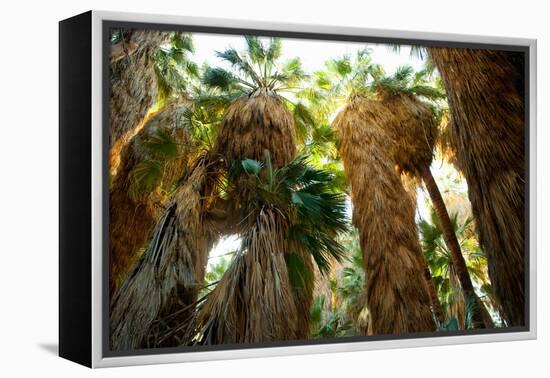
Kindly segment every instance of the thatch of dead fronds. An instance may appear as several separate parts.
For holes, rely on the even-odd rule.
[[[134,178],[136,170],[143,164],[156,157],[153,149],[147,148],[148,144],[153,143],[158,133],[163,132],[168,133],[177,143],[186,146],[190,140],[188,130],[178,125],[178,118],[187,108],[183,103],[173,103],[166,107],[162,111],[148,121],[142,130],[125,146],[121,154],[121,164],[116,175],[113,179],[110,195],[110,240],[109,244],[110,268],[110,281],[111,295],[119,287],[124,277],[137,260],[139,256],[138,252],[143,246],[160,215],[160,207],[164,201],[162,191],[183,174],[184,169],[190,164],[190,154],[177,146],[173,156],[163,164],[159,163],[160,179],[143,193],[136,193]]]
[[[238,181],[247,185],[237,189],[256,195],[242,202],[242,218],[239,224],[239,232],[243,240],[239,255],[213,291],[208,294],[204,302],[199,308],[195,333],[199,343],[227,343],[298,339],[308,338],[309,323],[313,291],[314,267],[313,260],[323,273],[328,273],[332,259],[341,260],[345,249],[335,240],[340,232],[347,231],[348,222],[345,213],[345,199],[340,194],[327,192],[334,178],[329,172],[310,167],[302,154],[283,167],[276,169],[271,165],[270,156],[266,150],[264,163],[248,159],[240,161],[242,169],[234,165],[230,177],[249,176],[250,181]]]
[[[126,48],[122,57],[111,61],[111,81],[110,86],[111,90],[110,109],[110,138],[111,156],[116,155],[135,133],[134,129],[142,122],[149,110],[157,100],[158,88],[157,80],[155,71],[154,52],[162,43],[168,40],[171,34],[170,32],[143,30],[135,30],[127,32],[122,43]]]
[[[200,308],[197,321],[201,344],[227,344],[290,340],[298,338],[298,325],[295,317],[296,309],[293,291],[287,270],[285,255],[287,221],[278,210],[263,208],[257,215],[250,229],[244,236],[243,249],[235,258],[228,270]]]
[[[425,264],[419,243],[415,221],[415,208],[401,181],[400,175],[396,168],[399,159],[402,169],[419,170],[431,157],[431,153],[422,158],[395,153],[399,147],[390,135],[397,134],[394,115],[381,101],[357,97],[350,100],[333,122],[338,138],[338,148],[352,189],[353,221],[360,233],[360,242],[365,266],[367,299],[373,334],[399,334],[435,330],[427,285],[423,275]],[[411,159],[412,165],[404,160],[403,155]],[[423,131],[416,137],[424,137]]]
[[[417,99],[413,95],[405,94],[382,94],[378,100],[382,106],[371,109],[378,114],[372,119],[382,125],[391,143],[386,147],[397,167],[398,171],[418,177],[429,167],[432,161],[435,142],[438,134],[438,127],[431,108],[426,104]]]
[[[217,143],[215,149],[218,153],[226,157],[227,161],[241,160],[246,158],[258,160],[263,160],[265,149],[271,153],[271,160],[274,167],[281,167],[294,158],[296,153],[294,120],[292,113],[286,108],[281,99],[274,93],[261,88],[250,95],[241,97],[233,102],[227,109],[217,137]]]
[[[453,122],[451,116],[449,112],[446,112],[442,115],[439,127],[439,134],[436,143],[436,152],[441,159],[448,163],[452,165],[459,171],[461,171],[457,157],[457,149],[455,144],[456,142],[455,127],[451,123]]]
[[[112,350],[133,350],[147,343],[147,338],[154,321],[176,312],[195,302],[203,281],[209,251],[217,237],[204,218],[208,208],[213,203],[212,194],[219,183],[219,173],[218,160],[207,155],[200,159],[187,178],[178,189],[156,228],[145,252],[112,299],[110,316],[111,326],[110,342]],[[176,344],[180,341],[167,342],[168,345]]]
[[[440,73],[447,93],[452,118],[451,127],[459,165],[468,183],[469,196],[478,229],[480,242],[487,255],[490,279],[503,311],[503,317],[509,325],[524,326],[525,283],[524,206],[525,178],[524,58],[522,53],[452,48],[430,48],[429,53]]]

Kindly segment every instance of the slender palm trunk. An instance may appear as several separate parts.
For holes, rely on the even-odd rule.
[[[472,320],[474,328],[491,328],[494,326],[490,316],[482,302],[475,292],[472,282],[467,269],[466,263],[463,256],[444,202],[436,182],[430,170],[426,169],[423,175],[423,179],[431,199],[442,230],[445,242],[450,252],[451,261],[454,267],[461,286],[463,295],[466,303],[472,303]]]
[[[428,290],[432,306],[432,310],[436,319],[439,324],[443,324],[445,321],[445,316],[436,290],[433,281],[431,273],[427,265],[426,265],[424,269],[424,275],[428,288]]]

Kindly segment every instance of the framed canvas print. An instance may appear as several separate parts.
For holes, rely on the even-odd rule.
[[[60,356],[88,366],[97,367],[526,339],[536,338],[536,160],[536,40],[427,33],[91,11],[60,22]]]

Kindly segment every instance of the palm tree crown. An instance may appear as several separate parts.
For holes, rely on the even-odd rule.
[[[218,88],[227,92],[233,91],[243,94],[249,94],[259,89],[263,89],[269,92],[281,92],[295,89],[306,76],[302,68],[299,58],[294,58],[280,64],[282,49],[281,39],[277,38],[270,38],[266,45],[260,37],[245,36],[247,48],[245,52],[239,52],[234,48],[229,48],[224,51],[215,54],[231,65],[231,71],[223,68],[208,68],[203,75],[203,83],[210,87]]]

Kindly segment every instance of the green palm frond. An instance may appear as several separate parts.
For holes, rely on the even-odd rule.
[[[292,287],[297,288],[302,288],[306,287],[308,282],[311,282],[312,277],[310,273],[307,268],[303,258],[299,254],[291,252],[285,254],[285,260],[289,277]]]
[[[303,103],[300,102],[295,104],[288,104],[293,114],[294,122],[296,133],[296,137],[297,143],[302,144],[306,142],[311,136],[311,132],[315,129],[316,122],[313,116],[307,106]]]
[[[310,81],[312,86],[303,89],[297,93],[297,97],[308,101],[309,105],[317,115],[319,123],[329,123],[329,117],[345,102],[347,98],[360,95],[367,96],[371,91],[369,84],[373,79],[382,75],[384,71],[381,66],[373,63],[371,57],[371,50],[367,49],[361,49],[352,55],[346,55],[331,59],[325,62],[325,69],[313,73]]]
[[[279,62],[282,52],[282,41],[278,38],[270,38],[266,39],[255,36],[245,36],[246,50],[241,52],[232,47],[216,52],[216,56],[229,63],[233,71],[228,71],[221,68],[206,69],[202,79],[203,83],[211,88],[217,88],[224,91],[239,89],[242,94],[249,94],[260,88],[279,92],[294,90],[307,76],[303,70],[299,58],[294,58],[284,62]]]
[[[325,124],[317,125],[312,128],[310,136],[303,149],[304,153],[309,155],[311,163],[320,168],[324,167],[336,174],[341,168],[338,163],[337,153],[336,144],[335,146],[336,139],[333,128],[330,124],[326,123]]]
[[[256,36],[244,36],[247,46],[250,58],[253,63],[259,64],[264,62],[266,58],[266,51],[260,38]]]
[[[416,45],[410,45],[409,47],[410,49],[409,56],[421,60],[423,60],[428,56],[426,48],[422,46]],[[387,44],[388,49],[392,52],[399,54],[403,45],[397,44]]]
[[[415,72],[412,66],[408,65],[404,65],[398,67],[392,75],[385,75],[373,81],[371,85],[372,90],[390,93],[394,95],[401,94],[408,94],[418,96],[433,101],[441,100],[446,98],[445,92],[432,81],[430,79],[430,73],[425,69]]]
[[[227,92],[231,90],[237,90],[242,89],[243,86],[247,87],[251,89],[254,87],[253,84],[238,78],[237,76],[230,72],[222,68],[208,68],[204,73],[202,79],[203,84],[211,88],[216,88],[222,91]]]
[[[153,156],[159,159],[166,160],[173,159],[177,157],[179,152],[179,144],[170,131],[164,128],[162,128],[157,130],[151,135],[143,142],[144,146],[151,154]]]
[[[280,38],[271,38],[269,45],[266,50],[266,60],[269,61],[275,61],[281,57],[282,51],[282,42]]]
[[[246,174],[255,179],[248,181],[252,195],[246,206],[248,212],[268,206],[276,208],[290,220],[287,238],[289,243],[290,252],[308,251],[322,272],[327,272],[332,259],[341,260],[345,253],[345,249],[336,239],[339,234],[346,231],[349,226],[349,219],[347,219],[345,197],[340,192],[333,192],[331,188],[334,176],[330,171],[316,169],[309,165],[306,157],[301,155],[283,167],[275,169],[271,166],[269,153],[266,152],[264,162],[258,162],[248,159],[233,165],[231,174],[235,175]],[[297,262],[292,260],[296,267]]]
[[[324,296],[320,295],[315,297],[312,306],[310,316],[310,327],[312,336],[317,339],[341,337],[347,335],[348,331],[354,326],[351,320],[346,320],[341,312],[337,311],[324,312],[326,298]]]
[[[164,172],[164,163],[157,160],[144,160],[137,165],[130,173],[130,180],[129,193],[132,198],[135,199],[139,198],[142,194],[150,192],[155,188],[156,188],[162,179]]]
[[[222,277],[225,272],[231,264],[233,257],[226,257],[224,256],[219,258],[219,260],[214,264],[208,267],[208,270],[205,275],[205,279],[207,284],[213,284],[219,281]],[[232,253],[234,254],[237,252],[233,251]]]
[[[341,77],[345,77],[353,72],[353,66],[350,55],[346,55],[339,58],[331,59],[326,62],[326,66],[329,72],[337,76]]]
[[[159,88],[159,97],[163,99],[175,93],[183,93],[187,91],[190,86],[192,81],[197,79],[199,75],[199,67],[189,58],[189,54],[194,52],[193,41],[191,35],[183,33],[177,32],[172,37],[168,44],[164,45],[157,49],[154,55],[155,69],[157,76]]]
[[[407,83],[411,82],[413,77],[414,71],[413,67],[409,65],[403,65],[398,67],[391,78],[395,81],[401,83]]]
[[[450,283],[453,273],[453,266],[434,208],[430,205],[430,215],[428,220],[422,218],[418,223],[418,227],[425,258],[431,272],[433,281],[444,309],[449,307],[458,299],[462,298],[460,289],[455,287]],[[478,290],[482,295],[491,290],[487,274],[487,263],[485,254],[481,249],[473,231],[474,226],[472,217],[468,217],[463,221],[459,221],[457,213],[451,213],[450,219],[461,248],[469,274]],[[466,324],[460,326],[469,326],[466,320]],[[466,313],[469,311],[466,304]]]

